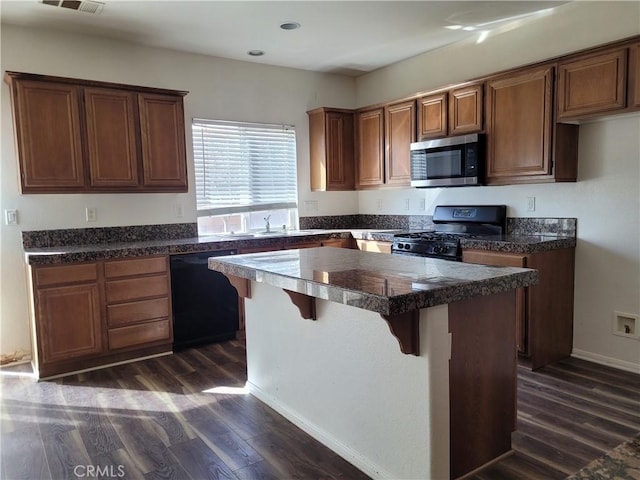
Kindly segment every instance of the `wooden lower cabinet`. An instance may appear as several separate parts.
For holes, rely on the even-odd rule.
[[[362,251],[376,252],[381,253],[391,253],[392,242],[379,241],[369,240],[365,240],[358,239],[356,242],[357,248]]]
[[[536,269],[540,278],[538,284],[527,288],[518,290],[516,300],[517,317],[516,336],[518,351],[521,356],[530,360],[532,369],[536,369],[571,355],[572,350],[573,330],[574,267],[575,248],[565,248],[555,250],[525,254],[517,254],[476,250],[463,250],[463,261],[469,263],[522,267]]]
[[[40,378],[47,377],[153,354],[171,351],[173,339],[172,332],[169,272],[167,255],[150,257],[60,265],[37,265],[32,267],[35,339],[37,355],[37,368]]]
[[[326,239],[321,241],[321,246],[328,246],[340,248],[353,248],[353,240],[350,236],[349,238],[336,238]]]
[[[101,314],[99,289],[96,282],[77,285],[61,285],[38,290],[36,297],[37,311],[40,327],[39,358],[42,363],[51,363],[68,360],[89,355],[101,354],[104,350],[102,335]]]
[[[108,342],[110,350],[160,343],[173,343],[170,301],[171,292],[167,256],[141,258],[132,260],[113,260],[104,262],[105,280],[105,300],[107,307]]]

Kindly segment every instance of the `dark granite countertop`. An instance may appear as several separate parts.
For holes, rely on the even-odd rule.
[[[298,242],[332,238],[343,238],[351,236],[357,239],[393,242],[394,235],[402,231],[400,230],[351,229],[338,229],[334,230],[307,230],[284,233],[274,232],[269,235],[217,235],[172,239],[116,242],[33,248],[24,248],[26,259],[29,264],[48,264],[67,263],[150,255],[167,255],[220,250],[265,247],[283,248]],[[576,247],[576,238],[572,236],[548,235],[507,235],[477,239],[462,239],[461,244],[463,249],[477,249],[526,254],[562,248]]]
[[[209,268],[223,273],[264,283],[307,295],[388,315],[393,315],[483,295],[490,295],[538,283],[538,274],[536,270],[508,267],[497,267],[462,263],[436,259],[390,255],[347,249],[321,247],[305,249],[250,254],[227,257],[213,257],[209,259]]]
[[[300,242],[323,239],[349,237],[350,233],[346,230],[334,231],[320,230],[283,233],[274,232],[268,235],[213,235],[187,238],[103,243],[33,248],[24,248],[28,264],[47,264],[68,263],[151,255],[168,255],[234,249],[265,247],[281,248]]]

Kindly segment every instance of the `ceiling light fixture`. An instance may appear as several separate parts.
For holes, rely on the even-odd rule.
[[[256,57],[261,56],[262,56],[266,53],[264,51],[255,49],[257,50],[251,50],[247,52],[248,55]]]
[[[280,28],[284,30],[293,30],[298,29],[301,27],[300,23],[291,21],[289,21],[280,24]]]

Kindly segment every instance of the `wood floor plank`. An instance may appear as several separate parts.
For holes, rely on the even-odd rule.
[[[72,478],[73,468],[86,463],[101,468],[125,468],[127,480],[200,480],[204,478],[275,479],[338,478],[348,480],[367,479],[366,475],[312,438],[256,398],[241,391],[247,381],[244,342],[233,340],[184,350],[175,354],[83,373],[45,382],[34,382],[30,379],[0,375],[0,474],[3,479],[49,479]],[[513,454],[470,476],[467,480],[559,480],[585,466],[591,457],[597,457],[640,432],[640,375],[570,358],[533,372],[521,365],[518,369],[518,429],[513,435]],[[237,390],[222,390],[218,387],[231,387]]]
[[[12,431],[10,436],[4,433],[0,438],[0,462],[2,465],[2,478],[14,480],[31,480],[38,479],[45,480],[52,479],[47,460],[39,428],[37,424],[32,425]]]
[[[189,477],[195,480],[204,479],[222,479],[235,480],[237,478],[230,469],[216,454],[212,452],[200,438],[197,438],[180,444],[172,445],[170,449],[180,462],[183,469],[188,473]]]
[[[282,480],[282,473],[276,469],[267,461],[261,461],[235,471],[233,472],[239,480]],[[347,479],[351,477],[344,477]]]

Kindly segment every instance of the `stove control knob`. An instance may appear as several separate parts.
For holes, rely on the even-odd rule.
[[[404,248],[407,250],[411,249],[411,245],[409,244],[405,244]]]

